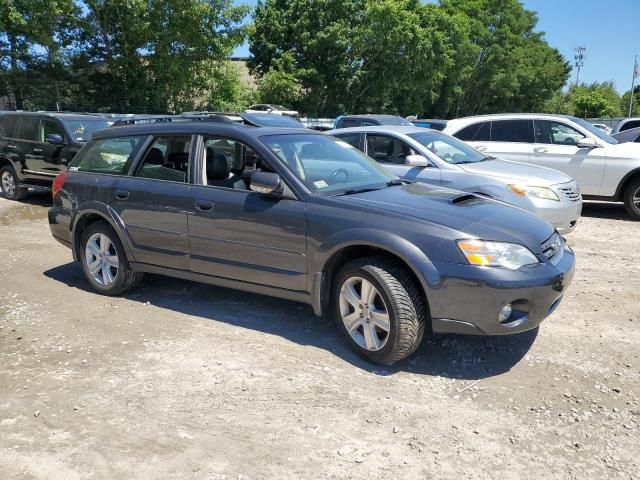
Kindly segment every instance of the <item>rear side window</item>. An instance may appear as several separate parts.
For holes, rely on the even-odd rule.
[[[492,122],[491,131],[491,141],[500,142],[534,143],[533,134],[533,122],[530,120],[499,120]]]
[[[464,128],[455,134],[453,135],[457,138],[464,141],[490,141],[491,122],[482,122],[474,124],[470,125]]]
[[[13,138],[15,134],[14,130],[16,126],[16,117],[4,117],[0,119],[0,136],[4,137]]]
[[[633,120],[625,123],[621,126],[620,131],[623,131],[628,130],[634,128],[640,127],[640,120]]]
[[[189,151],[191,139],[188,135],[184,137],[169,137],[157,138],[150,147],[145,154],[142,162],[134,176],[145,178],[186,183],[188,177]]]
[[[22,117],[19,122],[18,127],[18,131],[17,138],[22,140],[35,141],[38,139],[38,133],[40,120],[36,117]]]
[[[120,137],[116,138],[99,139],[91,142],[84,148],[80,151],[71,164],[70,169],[72,171],[99,173],[115,175],[121,175],[126,173],[131,162],[142,144],[145,137]]]
[[[349,134],[335,135],[335,137],[349,144],[358,149],[362,150],[361,145],[361,134],[355,133],[351,134]]]

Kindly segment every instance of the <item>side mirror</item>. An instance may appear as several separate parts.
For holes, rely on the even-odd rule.
[[[593,139],[589,137],[585,137],[585,138],[580,139],[577,144],[578,149],[579,148],[585,148],[590,149],[597,148],[598,144]]]
[[[255,172],[251,175],[250,186],[251,190],[262,194],[279,196],[283,193],[284,189],[282,182],[278,174],[269,172]]]
[[[424,156],[420,155],[409,155],[405,157],[405,165],[408,166],[421,167],[425,167],[429,166],[429,161]]]
[[[266,112],[267,111],[269,113],[270,113],[274,110],[271,108],[267,108]]]
[[[46,143],[47,143],[55,145],[64,145],[65,141],[63,135],[57,134],[47,134],[45,139]]]

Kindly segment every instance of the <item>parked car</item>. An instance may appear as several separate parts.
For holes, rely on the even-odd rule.
[[[54,178],[67,168],[67,164],[90,138],[92,133],[96,130],[108,127],[111,122],[103,117],[77,114],[12,112],[0,116],[0,183],[2,191],[6,198],[18,200],[24,197],[30,189],[39,190],[49,189]]]
[[[613,128],[612,133],[615,134],[627,130],[640,127],[640,118],[624,118]]]
[[[334,125],[334,129],[354,127],[378,125],[397,125],[412,126],[411,122],[399,116],[393,115],[384,115],[372,114],[370,115],[346,115],[337,117]]]
[[[276,127],[289,128],[305,128],[304,124],[296,118],[283,115],[277,115],[270,113],[251,113],[219,112],[195,111],[193,112],[184,112],[179,116],[189,118],[204,118],[208,117],[212,118],[219,117],[225,118],[233,122],[241,123],[252,126]],[[165,121],[166,116],[163,116],[160,121]],[[138,121],[136,116],[134,122]]]
[[[330,136],[309,130],[254,127],[215,121],[172,122],[119,126],[97,132],[73,161],[69,170],[56,178],[53,188],[53,205],[48,214],[53,238],[71,248],[91,288],[105,295],[117,295],[137,285],[144,271],[177,277],[308,303],[318,315],[333,315],[342,334],[356,352],[371,361],[390,365],[414,352],[426,331],[491,335],[514,333],[534,328],[558,306],[574,274],[574,253],[548,223],[525,211],[481,196],[399,179],[353,147]]]
[[[569,116],[537,114],[504,114],[462,118],[449,121],[445,132],[455,136],[489,155],[510,160],[530,163],[563,171],[577,181],[584,199],[591,199],[623,202],[632,219],[640,219],[640,145],[633,143],[622,144],[585,120]]]
[[[582,200],[575,181],[562,172],[532,165],[498,159],[479,152],[463,142],[444,133],[419,127],[376,126],[335,130],[327,132],[359,149],[400,177],[478,194],[507,202],[531,212],[546,220],[561,233],[570,233],[575,227],[582,211]]]
[[[605,133],[610,134],[612,133],[612,128],[604,124],[600,123],[593,123],[592,125],[595,127],[600,129],[604,131]]]
[[[418,118],[411,120],[411,123],[416,126],[424,128],[428,128],[441,131],[445,129],[448,122],[447,120],[439,119],[421,119]]]
[[[280,105],[270,104],[257,104],[249,107],[246,111],[248,113],[269,113],[277,115],[283,115],[293,117],[299,117],[299,112]]]
[[[640,127],[636,128],[633,128],[616,133],[612,134],[612,137],[619,141],[617,142],[624,143],[631,142],[640,143]]]

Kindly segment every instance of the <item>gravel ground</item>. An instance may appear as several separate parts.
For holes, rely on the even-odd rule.
[[[336,479],[503,478],[640,479],[640,222],[631,222],[620,205],[587,204],[579,228],[568,237],[578,256],[577,274],[562,304],[537,332],[497,338],[438,336],[428,339],[413,357],[388,369],[362,363],[341,341],[330,323],[317,318],[306,305],[150,275],[139,289],[121,298],[107,298],[89,291],[78,265],[71,262],[70,252],[51,238],[46,220],[47,195],[14,204],[0,197],[0,479],[258,479],[325,478]]]

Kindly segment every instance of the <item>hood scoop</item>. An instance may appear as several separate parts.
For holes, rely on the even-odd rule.
[[[455,204],[459,204],[478,199],[479,197],[473,194],[463,194],[451,200],[450,202],[455,205]]]

